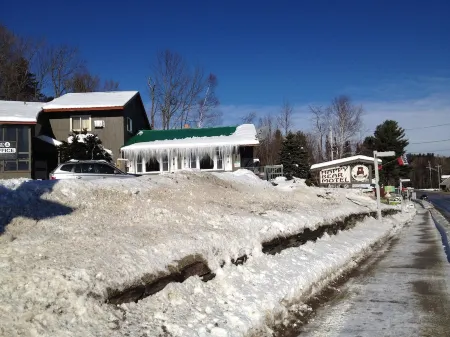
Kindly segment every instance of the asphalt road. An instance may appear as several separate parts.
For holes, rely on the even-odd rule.
[[[363,272],[343,285],[337,295],[329,302],[317,310],[315,316],[301,329],[300,337],[330,337],[341,336],[350,337],[403,336],[450,337],[450,266],[443,251],[441,238],[428,212],[419,208],[419,213],[411,223],[404,228],[397,240],[387,247],[376,263],[369,267]]]
[[[427,194],[429,200],[438,210],[442,212],[445,217],[449,220],[450,220],[450,193],[434,192],[425,192],[417,191],[417,197],[419,197],[423,194]]]

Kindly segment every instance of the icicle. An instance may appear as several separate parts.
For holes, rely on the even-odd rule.
[[[219,146],[215,145],[213,146],[201,147],[179,148],[126,148],[122,149],[126,159],[133,161],[139,158],[149,161],[153,158],[158,159],[167,155],[170,158],[180,156],[184,158],[189,158],[192,156],[202,158],[207,155],[213,158],[217,150],[222,157],[230,156],[240,148],[236,145],[225,145]]]

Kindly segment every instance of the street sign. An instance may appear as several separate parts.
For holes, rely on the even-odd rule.
[[[408,179],[400,179],[400,182],[409,182],[412,180]]]
[[[15,160],[17,159],[17,155],[16,142],[0,141],[0,160]]]
[[[378,157],[391,157],[395,156],[395,152],[393,151],[387,151],[383,152],[377,152],[376,155]]]

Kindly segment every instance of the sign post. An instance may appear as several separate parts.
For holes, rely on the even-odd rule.
[[[404,211],[404,207],[403,196],[402,191],[403,193],[403,184],[401,183],[406,182],[410,182],[410,179],[402,179],[398,180],[400,181],[400,186],[399,184],[400,189],[401,201],[401,208],[402,212]]]
[[[380,192],[379,179],[379,171],[378,158],[381,157],[391,157],[395,156],[395,152],[393,151],[389,151],[383,152],[373,151],[374,157],[375,178],[376,191],[377,203],[377,217],[380,222],[382,221],[381,206]]]

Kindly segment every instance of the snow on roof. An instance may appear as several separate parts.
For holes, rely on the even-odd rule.
[[[123,108],[139,91],[116,91],[114,92],[101,92],[79,93],[69,93],[57,98],[50,102],[44,105],[44,111],[57,110],[61,110],[68,109],[66,110],[88,109],[95,108],[99,109],[110,108],[114,109]]]
[[[38,114],[42,109],[44,103],[38,102],[9,101],[0,101],[0,122],[9,122],[36,123]]]
[[[55,146],[59,146],[63,143],[59,141],[48,136],[44,135],[40,135],[40,136],[35,137],[41,139],[43,141]]]
[[[247,145],[258,145],[259,142],[256,136],[256,130],[254,124],[245,124],[235,127],[230,127],[195,129],[164,130],[154,131],[141,131],[131,140],[132,144],[122,147],[122,150],[129,159],[133,159],[139,156],[147,157],[169,151],[180,151],[188,154],[193,151],[197,153],[206,153],[213,152],[218,148],[230,150],[236,146]],[[176,137],[171,136],[167,139],[147,141],[140,142],[135,140],[141,137],[146,140],[153,137],[146,136],[152,133],[164,133],[164,132],[173,134],[179,132],[180,136]]]
[[[332,166],[335,166],[344,164],[355,161],[364,162],[370,164],[374,162],[374,158],[372,157],[365,156],[361,155],[358,155],[350,157],[335,160],[311,165],[311,170]],[[382,163],[382,159],[378,159],[378,163]]]

